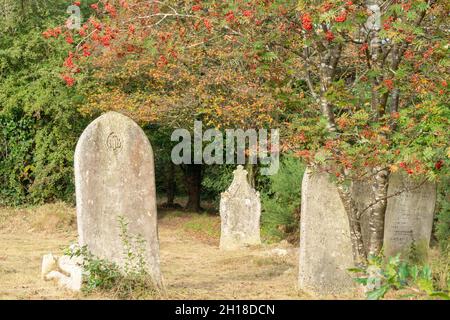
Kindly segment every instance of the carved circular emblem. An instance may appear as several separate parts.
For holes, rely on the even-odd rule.
[[[121,140],[117,134],[113,132],[111,132],[108,136],[106,142],[106,144],[107,148],[115,152],[119,151],[122,147],[122,143]]]

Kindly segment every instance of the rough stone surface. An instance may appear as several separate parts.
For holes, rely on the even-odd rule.
[[[41,275],[45,280],[46,275],[51,271],[56,269],[57,267],[57,262],[56,257],[52,254],[50,253],[43,256],[41,268]]]
[[[299,289],[306,292],[321,295],[350,293],[355,285],[347,269],[353,266],[353,260],[348,219],[336,186],[329,180],[329,176],[324,173],[314,173],[308,168],[303,176],[302,187],[301,217],[300,230],[299,275]]]
[[[432,230],[433,216],[436,200],[436,187],[434,183],[427,182],[412,191],[406,191],[399,195],[388,199],[385,217],[384,252],[385,256],[393,256],[399,253],[405,254],[410,250],[413,239],[420,255],[426,254],[428,248]],[[360,181],[353,184],[352,192],[355,202],[360,211],[368,207],[374,200],[374,194],[372,188],[372,181]],[[402,174],[396,173],[390,175],[389,179],[388,196],[393,194],[406,188],[413,188],[418,185],[421,181],[414,180]],[[369,211],[367,209],[361,218],[361,226],[366,252],[368,251],[369,227],[368,215]]]
[[[82,286],[83,276],[83,271],[81,266],[82,258],[80,257],[72,257],[65,255],[58,258],[52,255],[53,254],[43,255],[42,270],[42,275],[45,280],[57,280],[59,286],[66,288],[73,291],[80,291]]]
[[[77,276],[71,277],[73,276],[67,276],[64,274],[58,271],[50,271],[46,277],[47,280],[57,280],[58,285],[67,289],[78,292],[81,290],[82,282],[81,271],[79,272]]]
[[[421,181],[414,180],[404,175],[396,174],[390,176],[388,191],[388,195],[394,194],[400,190],[407,188],[413,190],[404,192],[397,196],[388,199],[385,220],[384,247],[385,256],[393,256],[399,253],[405,255],[409,254],[412,244],[414,243],[419,258],[423,258],[428,249],[431,236],[436,200],[436,185],[428,181],[419,187],[415,188]]]
[[[260,236],[260,220],[261,210],[260,195],[250,185],[247,180],[247,172],[242,166],[238,166],[234,173],[234,178],[228,190],[221,194],[220,208],[221,222],[221,228],[220,249],[227,250],[231,250],[250,245],[257,245],[261,243]]]
[[[128,225],[126,234],[130,237],[139,237],[145,241],[144,253],[148,271],[157,286],[163,285],[160,266],[154,169],[154,161],[152,148],[145,134],[139,126],[129,118],[116,112],[108,112],[95,120],[85,129],[78,142],[75,153],[75,174],[78,230],[80,246],[87,245],[89,251],[99,257],[119,264],[124,266],[124,248],[119,220],[121,217]]]

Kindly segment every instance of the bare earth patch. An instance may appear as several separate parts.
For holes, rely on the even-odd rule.
[[[296,290],[298,250],[289,244],[264,245],[231,252],[223,252],[218,249],[220,230],[220,217],[212,215],[203,215],[172,211],[160,213],[159,234],[161,250],[161,266],[167,289],[166,299],[315,299]],[[60,203],[35,208],[23,209],[0,208],[0,299],[85,299],[108,298],[108,296],[75,294],[60,288],[53,282],[43,281],[40,277],[41,257],[47,253],[61,254],[64,248],[76,241],[75,209]]]

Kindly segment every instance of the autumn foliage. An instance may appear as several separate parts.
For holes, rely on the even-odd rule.
[[[337,177],[355,178],[366,175],[366,168],[385,167],[391,172],[402,171],[411,175],[424,175],[434,180],[443,168],[449,167],[448,131],[449,117],[447,94],[448,43],[443,30],[448,4],[444,1],[425,1],[419,0],[397,1],[381,7],[379,16],[369,9],[365,1],[146,1],[130,0],[126,1],[100,1],[90,6],[89,17],[79,30],[72,31],[59,27],[45,31],[43,35],[49,38],[63,36],[73,47],[64,64],[67,72],[61,77],[70,87],[88,75],[99,79],[98,88],[94,88],[87,110],[104,109],[120,109],[143,121],[164,121],[175,126],[190,123],[193,117],[202,119],[217,127],[236,126],[245,128],[259,126],[282,127],[284,136],[284,150],[291,150],[311,164],[334,163],[329,169]]]

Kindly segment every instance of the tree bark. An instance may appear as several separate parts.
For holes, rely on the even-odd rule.
[[[365,265],[367,260],[362,236],[361,228],[361,224],[359,218],[358,210],[349,189],[340,183],[338,186],[338,192],[346,210],[349,223],[350,231],[350,235],[352,246],[353,259],[356,266],[360,266]]]
[[[246,169],[248,173],[247,178],[248,181],[252,188],[255,188],[256,173],[255,170],[256,165],[249,163],[246,164]]]
[[[385,213],[387,204],[387,194],[389,173],[388,170],[377,167],[373,169],[374,171],[374,181],[372,187],[375,199],[375,205],[371,209],[369,217],[369,237],[368,254],[371,256],[375,256],[379,254],[383,246]]]
[[[185,166],[185,179],[186,187],[188,195],[188,201],[185,208],[187,210],[195,212],[201,212],[200,198],[201,192],[202,168],[202,164],[190,164]]]
[[[328,100],[326,97],[327,92],[330,86],[336,71],[336,67],[340,57],[342,48],[343,47],[339,46],[334,48],[330,48],[329,52],[321,63],[320,70],[320,77],[321,81],[320,92],[320,96],[319,101],[322,114],[326,117],[327,123],[328,131],[336,133],[337,129],[335,121],[335,117],[332,104]]]
[[[173,207],[174,205],[175,193],[176,189],[175,174],[175,165],[170,161],[168,166],[167,177],[167,188],[166,193],[167,199],[166,206],[169,207]]]

